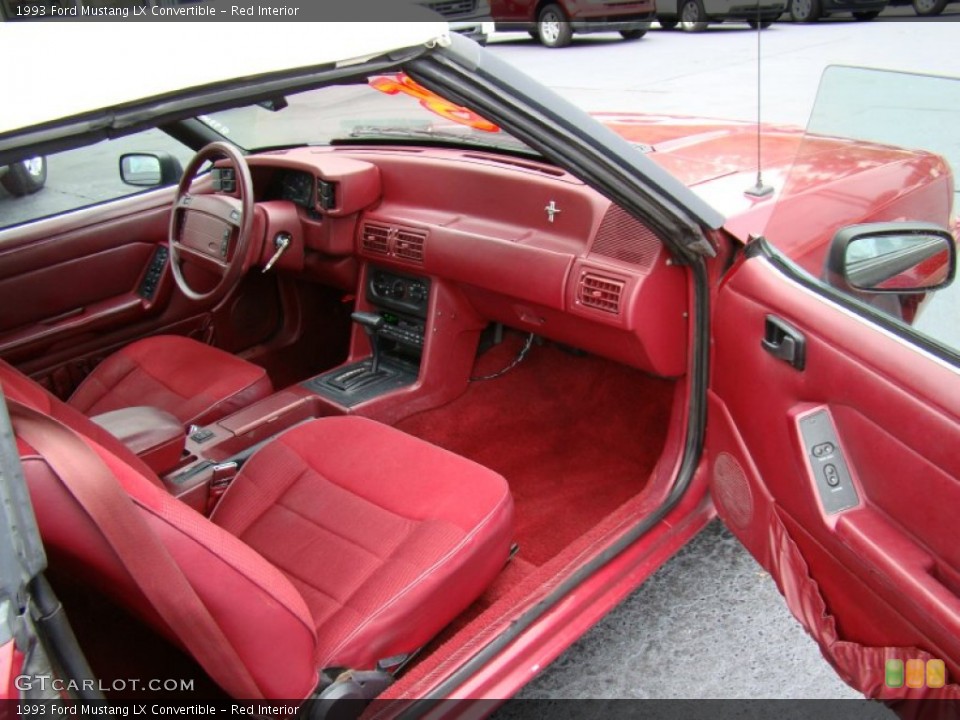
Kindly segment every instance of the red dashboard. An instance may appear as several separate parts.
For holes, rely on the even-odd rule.
[[[392,148],[303,148],[266,153],[248,158],[258,201],[259,237],[265,237],[262,260],[272,254],[269,239],[282,230],[294,236],[293,246],[278,267],[357,284],[356,266],[344,261],[357,257],[368,265],[426,277],[461,294],[482,318],[534,333],[664,376],[679,376],[685,371],[687,340],[687,284],[684,270],[674,265],[656,235],[649,228],[567,173],[547,164],[471,151],[396,147]]]

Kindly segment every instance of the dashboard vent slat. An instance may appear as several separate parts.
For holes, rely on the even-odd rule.
[[[365,253],[389,257],[412,264],[423,265],[427,235],[427,231],[422,229],[402,227],[387,223],[372,221],[366,221],[361,225],[360,238],[360,250]]]
[[[389,255],[389,241],[390,229],[388,226],[377,223],[369,222],[365,222],[362,228],[361,242],[363,250],[371,253],[385,255]]]
[[[425,233],[406,229],[397,229],[395,237],[394,250],[396,257],[422,264],[424,255]]]
[[[619,314],[622,296],[625,285],[624,281],[592,272],[584,272],[581,276],[577,295],[577,299],[582,306],[613,314]]]

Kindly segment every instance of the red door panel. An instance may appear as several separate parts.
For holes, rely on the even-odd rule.
[[[160,332],[192,333],[206,325],[209,308],[190,303],[175,290],[166,267],[152,295],[147,297],[139,290],[157,250],[165,245],[172,193],[161,191],[127,198],[0,232],[0,335],[0,355],[64,396],[104,356],[135,339]]]
[[[28,325],[53,326],[106,301],[133,293],[155,246],[137,242],[82,256],[57,264],[44,266],[20,275],[0,277],[0,302],[6,309],[0,322],[0,332],[5,336]],[[62,282],[67,278],[71,279],[69,283]]]
[[[960,549],[954,539],[960,488],[960,371],[786,277],[763,256],[742,262],[719,291],[714,312],[714,344],[708,432],[708,457],[713,493],[720,515],[777,580],[793,612],[804,622],[844,678],[868,694],[886,697],[960,696],[950,679],[960,677]],[[886,660],[944,660],[948,671],[948,687],[888,687]],[[801,371],[762,348],[768,316],[785,321],[803,336],[806,358]]]
[[[199,303],[188,300],[176,288],[166,263],[152,293],[144,293],[144,281],[159,250],[165,249],[173,193],[171,189],[133,196],[0,232],[0,357],[18,366],[64,398],[102,358],[134,340],[159,333],[189,335],[211,341],[229,352],[243,352],[282,334],[283,323],[296,321],[296,313],[284,313],[276,274],[250,273],[220,308],[213,302]]]
[[[0,317],[0,354],[9,361],[28,365],[31,372],[53,369],[64,360],[104,350],[149,332],[154,324],[197,314],[182,303],[178,318],[168,314],[172,294],[169,282],[160,282],[150,297],[137,292],[157,249],[165,243],[170,198],[163,192],[122,200],[5,231],[0,236],[0,305],[7,309]]]

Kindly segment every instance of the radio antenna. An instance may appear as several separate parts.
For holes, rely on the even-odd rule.
[[[762,65],[761,52],[761,38],[763,30],[760,8],[760,0],[757,0],[755,26],[756,24],[757,54],[757,110],[756,127],[757,161],[756,183],[745,191],[746,194],[754,197],[761,198],[773,193],[774,188],[763,183],[762,175],[761,136],[762,107],[761,69]]]

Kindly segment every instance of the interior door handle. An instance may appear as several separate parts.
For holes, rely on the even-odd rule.
[[[799,371],[803,371],[805,367],[806,353],[806,343],[804,335],[796,328],[787,322],[773,315],[767,315],[765,321],[764,337],[761,344],[764,349],[775,357],[787,363]]]

